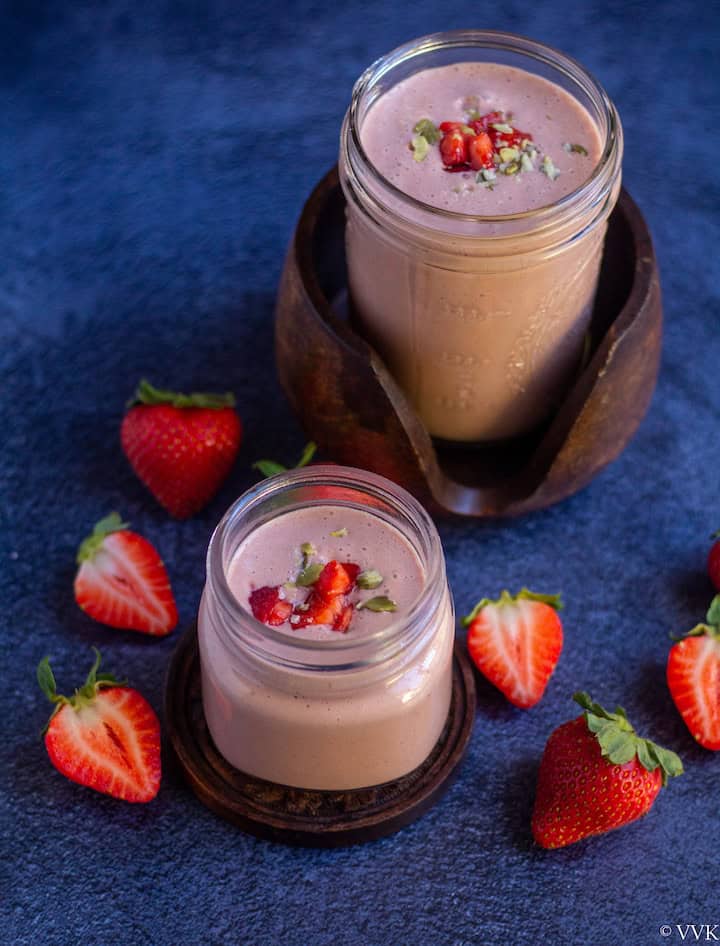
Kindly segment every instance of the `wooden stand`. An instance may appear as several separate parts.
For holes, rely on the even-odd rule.
[[[415,820],[435,803],[448,787],[467,748],[476,712],[476,701],[473,671],[463,646],[456,644],[453,665],[453,691],[450,711],[444,731],[427,760],[411,773],[395,781],[372,787],[349,791],[304,790],[268,782],[243,773],[232,767],[217,751],[207,728],[202,705],[197,630],[194,624],[181,638],[170,662],[165,691],[166,727],[172,747],[187,780],[200,801],[218,815],[253,835],[289,844],[318,847],[338,847],[376,839],[392,833]]]
[[[581,489],[628,444],[648,408],[656,380],[661,350],[662,310],[656,262],[649,233],[639,209],[624,189],[610,220],[591,332],[593,341],[591,357],[560,409],[545,427],[527,438],[500,445],[462,447],[435,444],[379,357],[332,305],[346,292],[344,245],[344,201],[335,168],[320,182],[305,205],[286,259],[276,310],[276,357],[280,381],[307,434],[335,461],[381,473],[408,489],[432,512],[481,517],[512,516],[551,505]]]

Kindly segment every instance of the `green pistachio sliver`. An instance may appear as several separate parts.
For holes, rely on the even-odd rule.
[[[431,120],[427,118],[421,118],[415,125],[413,129],[416,135],[424,138],[428,144],[435,144],[440,140],[441,134],[439,130]]]
[[[386,596],[378,596],[368,599],[366,599],[357,604],[356,610],[366,609],[375,612],[393,612],[397,611],[398,606],[393,600]]]
[[[347,536],[348,532],[347,528],[343,527],[336,530],[330,532],[330,536],[339,538]]]
[[[309,565],[308,565],[301,570],[296,579],[296,585],[302,587],[307,587],[314,584],[317,580],[323,568],[322,563],[314,563]]]
[[[520,163],[517,161],[511,161],[511,162],[501,165],[501,170],[503,174],[508,175],[513,175],[519,173],[520,169]]]
[[[580,154],[584,156],[588,156],[588,151],[583,145],[575,143],[565,142],[562,146],[565,151],[569,153],[575,153]]]
[[[499,149],[500,158],[503,163],[517,160],[519,157],[519,152],[517,148],[513,147],[503,147]]]
[[[300,547],[301,552],[304,558],[308,558],[316,554],[316,549],[314,545],[310,542],[304,542]]]
[[[462,125],[461,130],[462,133],[468,135],[473,135],[475,134],[474,129],[467,125]]]
[[[505,123],[492,123],[491,126],[494,130],[504,134],[512,134],[514,130],[509,124]]]
[[[542,162],[540,169],[549,179],[554,181],[559,175],[560,173],[557,168],[556,168],[552,159],[549,155],[545,155]]]
[[[521,170],[525,172],[534,170],[534,166],[532,160],[527,153],[522,153],[520,160],[520,164]]]
[[[376,569],[370,569],[360,572],[356,580],[357,587],[367,590],[371,590],[379,586],[384,580],[382,575]]]
[[[429,145],[427,139],[421,135],[417,135],[412,138],[411,145],[413,153],[413,159],[418,163],[424,160],[429,152]]]

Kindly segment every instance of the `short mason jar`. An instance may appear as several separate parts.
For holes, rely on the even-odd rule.
[[[207,556],[207,577],[199,611],[198,626],[203,705],[208,728],[220,753],[240,771],[277,783],[311,789],[342,790],[380,784],[407,774],[428,758],[447,721],[451,699],[454,614],[439,535],[427,513],[405,490],[380,476],[350,468],[318,465],[272,476],[248,491],[230,508],[212,535]],[[351,631],[328,640],[312,640],[260,623],[230,589],[227,573],[241,544],[254,530],[293,511],[315,506],[352,507],[378,518],[378,527],[392,526],[415,552],[423,575],[422,590],[406,611],[376,632],[354,636]]]
[[[471,30],[435,34],[405,44],[372,64],[357,81],[341,133],[339,171],[347,204],[346,247],[352,312],[364,336],[376,347],[432,436],[448,440],[486,442],[524,435],[545,421],[562,401],[580,366],[595,295],[607,221],[620,192],[623,139],[618,113],[600,84],[574,60],[540,43],[510,34]],[[361,131],[366,114],[386,91],[414,73],[439,66],[482,61],[517,68],[556,83],[584,107],[598,130],[602,146],[598,162],[584,183],[549,206],[501,216],[478,216],[435,207],[403,192],[379,172],[364,151]]]

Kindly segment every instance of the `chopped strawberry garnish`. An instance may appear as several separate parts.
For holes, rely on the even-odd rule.
[[[455,129],[444,135],[440,142],[440,151],[443,162],[448,167],[455,167],[467,164],[468,157],[467,148],[466,137],[460,129]]]
[[[468,146],[468,151],[471,167],[475,170],[494,168],[493,147],[490,137],[486,132],[481,132],[475,136],[470,138]]]
[[[292,606],[289,602],[282,599],[280,595],[280,587],[265,586],[250,592],[249,601],[252,612],[256,619],[271,626],[279,626],[289,618],[292,612]]]
[[[338,594],[332,597],[325,597],[314,590],[303,605],[296,608],[292,623],[293,627],[304,627],[310,625],[333,625],[345,607],[344,595]]]
[[[345,566],[335,560],[331,560],[323,568],[315,584],[315,589],[318,595],[322,597],[333,597],[339,595],[345,594],[351,590],[357,573],[352,578]]]
[[[524,589],[513,597],[505,590],[498,601],[483,599],[463,622],[469,626],[467,644],[470,655],[480,672],[507,697],[510,702],[521,708],[529,708],[540,700],[559,658],[563,642],[562,625],[556,609],[562,606],[559,596],[539,595]]]
[[[444,121],[438,126],[440,131],[444,134],[447,134],[452,132],[461,130],[464,126],[464,123],[460,122]]]
[[[498,111],[493,111],[477,119],[474,119],[468,122],[468,125],[477,133],[483,132],[487,130],[491,123],[498,123],[503,121],[503,117],[502,113]]]
[[[360,566],[354,563],[342,563],[344,568],[348,575],[353,585],[356,583],[357,577],[361,570]]]
[[[48,724],[45,736],[45,745],[53,765],[70,780],[106,794],[131,802],[149,802],[157,795],[161,779],[160,726],[155,712],[139,692],[118,682],[109,674],[97,675],[101,656],[96,649],[96,659],[83,686],[77,689],[71,698],[57,694],[55,680],[47,657],[39,664],[37,675],[41,689],[56,706]]]
[[[113,513],[96,524],[92,533],[80,546],[77,557],[79,567],[74,584],[74,592],[77,603],[91,618],[112,627],[135,630],[155,636],[164,636],[177,625],[178,615],[168,576],[160,557],[151,543],[137,533],[130,531],[117,513]]]
[[[342,633],[346,633],[351,623],[353,612],[353,605],[346,605],[336,618],[333,624],[333,630]]]

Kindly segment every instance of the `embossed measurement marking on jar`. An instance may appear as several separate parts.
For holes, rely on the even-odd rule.
[[[434,317],[433,321],[438,322],[452,321],[477,324],[508,318],[511,314],[509,310],[501,308],[485,309],[469,303],[454,303],[444,298],[434,312]]]
[[[445,350],[440,353],[438,361],[442,367],[452,370],[453,374],[450,386],[452,392],[436,397],[436,403],[444,408],[463,411],[472,408],[477,399],[477,391],[475,385],[475,379],[478,369],[488,367],[493,361],[488,357]]]

